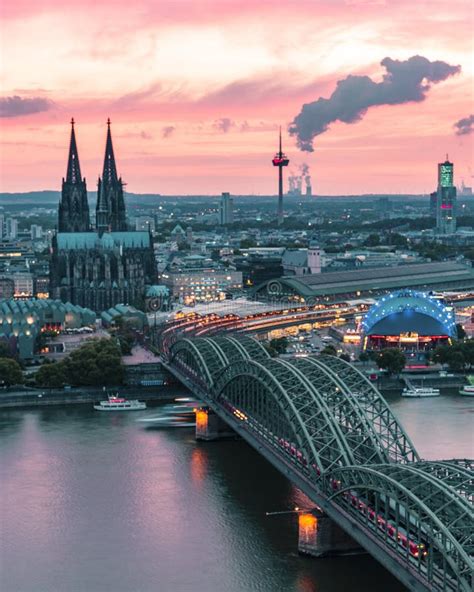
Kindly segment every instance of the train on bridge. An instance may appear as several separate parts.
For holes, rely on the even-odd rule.
[[[377,559],[411,590],[467,592],[473,589],[474,517],[474,484],[473,461],[464,459],[422,461],[410,439],[375,386],[354,365],[334,356],[312,356],[304,358],[272,358],[262,343],[253,337],[266,322],[295,322],[280,312],[264,318],[200,317],[179,319],[161,332],[162,364],[202,402],[197,428],[205,438],[217,437],[232,430],[248,442],[311,499],[320,511]],[[299,321],[308,311],[289,311],[285,314]]]

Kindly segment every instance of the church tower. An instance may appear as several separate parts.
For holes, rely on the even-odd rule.
[[[102,177],[99,181],[98,186],[98,193],[96,211],[96,228],[101,236],[104,232],[115,231],[127,231],[126,215],[122,179],[118,178],[112,142],[110,126],[110,118],[107,122],[108,127],[107,132],[106,147]]]
[[[86,181],[81,176],[80,166],[74,128],[74,118],[71,121],[71,135],[66,179],[62,179],[62,190],[58,213],[58,231],[62,233],[73,232],[86,232],[90,231],[90,224],[89,209],[87,195]]]

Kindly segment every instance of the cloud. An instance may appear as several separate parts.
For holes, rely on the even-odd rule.
[[[229,118],[225,117],[217,120],[213,123],[213,127],[219,131],[223,133],[227,133],[230,129],[236,125],[234,121]]]
[[[174,132],[176,128],[175,127],[176,126],[171,126],[166,126],[162,128],[162,138],[164,138],[165,139],[170,137]]]
[[[224,105],[237,107],[243,104],[248,105],[263,104],[268,105],[269,101],[281,100],[322,91],[328,81],[324,79],[308,82],[299,75],[285,71],[276,71],[269,75],[252,77],[234,81],[206,94],[197,101],[198,104],[208,107],[218,108]]]
[[[125,138],[140,138],[144,140],[151,140],[154,138],[151,134],[144,130],[139,130],[141,131],[127,131],[119,134],[115,133],[114,135],[118,137]]]
[[[47,111],[51,109],[54,105],[52,101],[48,99],[40,97],[24,98],[17,95],[6,97],[0,97],[0,117],[5,118],[22,116]]]
[[[262,121],[256,123],[250,124],[247,120],[243,120],[240,124],[239,128],[242,133],[251,132],[264,132],[278,130],[278,125],[274,123],[270,123]]]
[[[335,90],[329,99],[320,98],[316,101],[304,105],[289,127],[289,134],[297,136],[297,144],[300,149],[306,151],[313,151],[313,139],[327,130],[330,123],[337,121],[352,123],[361,120],[369,108],[378,105],[395,105],[410,102],[420,102],[424,100],[431,87],[430,83],[437,83],[461,71],[460,66],[452,66],[442,61],[430,61],[424,57],[416,55],[404,61],[394,60],[388,57],[384,58],[381,63],[386,70],[381,83],[376,83],[369,76],[351,75],[338,82]]]
[[[474,114],[472,114],[467,117],[461,119],[455,123],[453,127],[456,129],[456,135],[468,135],[472,133],[474,129]]]
[[[160,82],[154,82],[146,88],[128,93],[118,98],[114,103],[114,105],[124,108],[135,107],[139,104],[148,99],[153,99],[162,92],[163,88]]]

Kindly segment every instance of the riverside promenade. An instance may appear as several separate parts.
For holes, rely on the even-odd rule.
[[[60,389],[42,389],[20,388],[0,389],[0,409],[7,408],[60,405],[90,404],[106,398],[107,394],[116,393],[127,398],[136,398],[147,402],[169,400],[181,395],[185,396],[189,393],[185,388],[178,384],[145,387],[141,386],[126,386],[108,387],[105,393],[102,388],[88,387],[83,387]]]

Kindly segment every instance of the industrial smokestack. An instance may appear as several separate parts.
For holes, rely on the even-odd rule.
[[[309,166],[305,163],[303,163],[300,168],[301,172],[301,175],[304,180],[306,188],[305,191],[305,195],[308,197],[312,197],[311,179]]]

